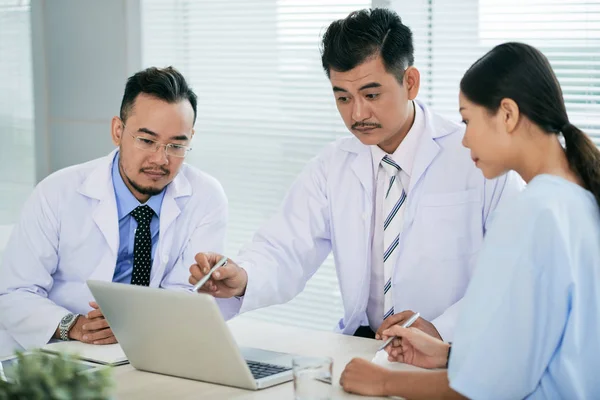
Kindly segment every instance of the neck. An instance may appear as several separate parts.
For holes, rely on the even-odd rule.
[[[405,138],[412,127],[415,119],[416,113],[414,101],[410,101],[407,105],[409,109],[408,113],[408,117],[406,121],[399,131],[395,134],[389,139],[380,143],[378,146],[384,151],[389,154],[393,154]]]
[[[577,184],[581,185],[582,183],[579,177],[572,170],[569,164],[564,150],[556,134],[549,134],[536,127],[529,133],[524,135],[526,142],[523,146],[515,166],[514,170],[528,183],[537,176],[543,174],[548,174],[558,176]]]

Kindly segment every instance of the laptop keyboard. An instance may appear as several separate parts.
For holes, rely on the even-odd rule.
[[[291,368],[287,367],[259,362],[251,361],[246,360],[246,362],[250,368],[251,372],[255,379],[259,379],[263,378],[283,372],[291,370]]]

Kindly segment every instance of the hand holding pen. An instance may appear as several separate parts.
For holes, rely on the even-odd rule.
[[[428,334],[417,328],[408,328],[398,325],[394,325],[383,332],[383,336],[392,339],[391,344],[384,348],[388,354],[388,360],[410,364],[424,368],[444,368],[448,360],[449,350],[450,345]]]
[[[197,291],[210,294],[219,298],[227,298],[244,295],[248,279],[246,271],[237,265],[236,263],[224,256],[216,253],[198,253],[195,257],[196,263],[190,267],[190,276],[189,281],[194,287],[193,291]]]
[[[420,313],[417,312],[412,315],[408,320],[401,325],[402,328],[407,328],[411,326],[420,316]],[[396,336],[390,336],[378,349],[378,351],[380,351],[387,347],[392,341],[393,340],[397,338]]]

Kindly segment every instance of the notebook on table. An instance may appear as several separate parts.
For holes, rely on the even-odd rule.
[[[129,363],[128,359],[119,344],[99,345],[88,344],[77,341],[62,341],[48,344],[41,349],[45,351],[53,353],[66,353],[76,355],[83,360],[105,365],[110,365],[115,366]]]

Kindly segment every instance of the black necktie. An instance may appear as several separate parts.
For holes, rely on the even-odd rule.
[[[150,223],[154,214],[153,210],[147,205],[139,206],[130,213],[138,224],[137,228],[135,232],[133,266],[131,285],[149,286],[150,282],[150,275],[152,262],[151,257],[152,243],[151,236]]]

